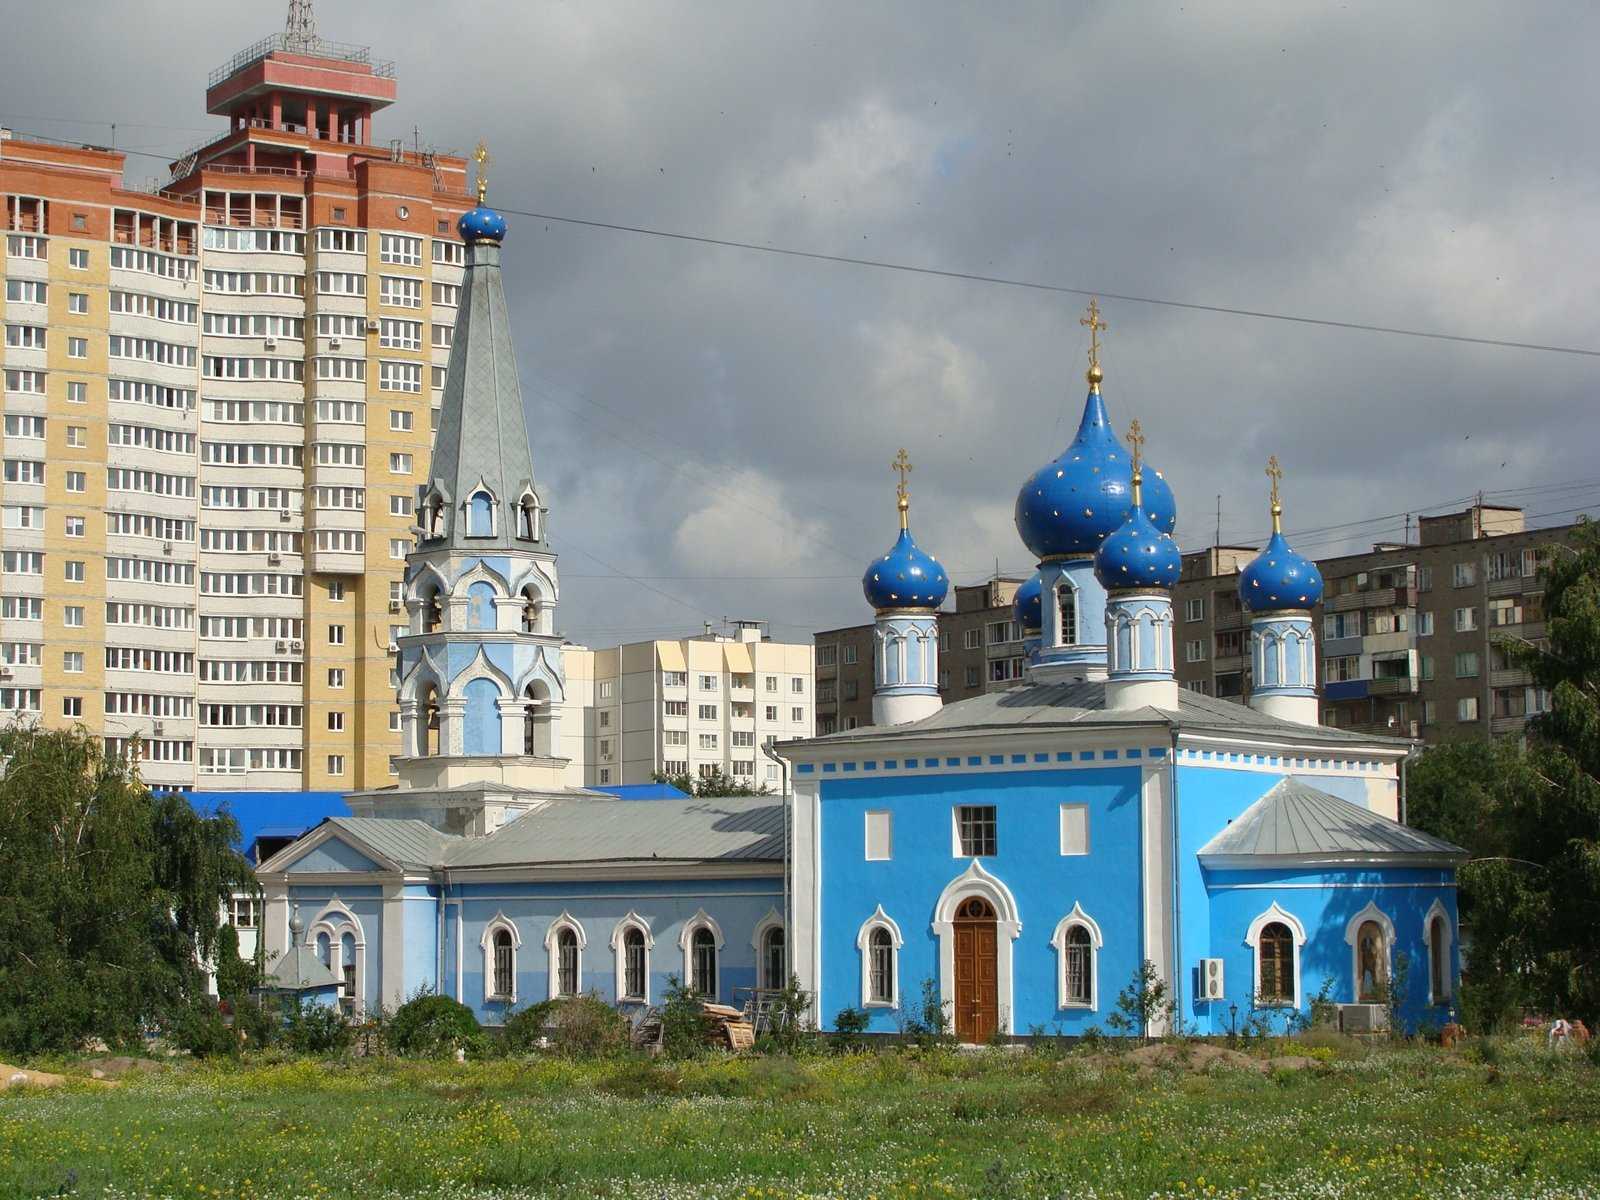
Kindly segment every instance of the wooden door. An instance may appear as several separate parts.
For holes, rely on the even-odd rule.
[[[985,1042],[996,1032],[998,1024],[997,967],[997,929],[995,912],[985,899],[975,897],[962,902],[957,912],[954,927],[955,1010],[953,1022],[957,1039],[963,1043],[976,1044]]]

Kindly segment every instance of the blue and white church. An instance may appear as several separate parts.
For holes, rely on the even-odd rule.
[[[902,471],[899,541],[867,570],[863,591],[877,618],[875,725],[778,746],[793,765],[792,964],[826,1028],[842,1009],[866,1009],[871,1030],[890,1033],[921,1017],[923,987],[932,987],[959,1039],[970,1042],[1040,1030],[1071,1035],[1106,1027],[1118,994],[1148,961],[1174,997],[1173,1011],[1153,1026],[1219,1034],[1255,1014],[1281,1030],[1318,995],[1345,1006],[1346,1024],[1379,1023],[1391,994],[1407,1024],[1448,1015],[1460,977],[1455,874],[1466,853],[1398,822],[1399,770],[1410,744],[1317,725],[1315,607],[1324,587],[1314,564],[1294,552],[1281,531],[1277,460],[1270,465],[1272,537],[1238,583],[1250,626],[1254,688],[1248,705],[1181,690],[1175,680],[1172,588],[1180,573],[1175,497],[1164,478],[1140,459],[1144,437],[1135,422],[1127,446],[1115,433],[1102,392],[1098,307],[1091,304],[1089,394],[1072,444],[1025,480],[1015,504],[1016,527],[1039,567],[1014,598],[1026,649],[1026,676],[1018,685],[945,706],[939,700],[933,614],[948,588],[944,569],[911,538]]]
[[[623,1006],[658,1005],[672,975],[712,997],[737,1003],[743,989],[786,982],[785,829],[782,797],[630,800],[569,785],[559,726],[565,694],[561,641],[553,625],[560,581],[529,439],[501,276],[506,220],[486,205],[481,174],[478,204],[457,223],[467,251],[465,280],[428,479],[418,490],[416,539],[404,576],[409,632],[399,640],[396,668],[403,737],[399,786],[349,795],[350,816],[329,819],[259,866],[265,901],[262,930],[267,957],[283,962],[309,952],[338,979],[341,1003],[351,1011],[399,1003],[421,990],[454,996],[490,1024],[535,1001],[589,992]]]

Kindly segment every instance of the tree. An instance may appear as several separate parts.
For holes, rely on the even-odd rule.
[[[1544,570],[1547,643],[1502,638],[1497,645],[1551,695],[1549,711],[1529,721],[1525,737],[1480,747],[1457,744],[1429,748],[1411,774],[1411,818],[1419,827],[1458,842],[1474,854],[1461,873],[1463,922],[1470,928],[1471,952],[1467,965],[1468,1000],[1476,993],[1481,1021],[1511,1015],[1520,1004],[1591,1018],[1600,1015],[1600,525],[1582,520],[1570,546],[1558,546]]]
[[[725,775],[719,767],[714,767],[710,774],[696,777],[688,774],[673,775],[657,772],[652,777],[655,782],[669,784],[689,796],[702,797],[732,797],[761,796],[771,794],[768,785],[757,786],[738,782],[735,778]]]
[[[179,795],[153,795],[125,760],[105,756],[98,740],[81,729],[53,732],[17,726],[0,732],[0,1011],[0,1047],[24,1053],[69,1048],[92,1034],[114,1042],[129,1042],[148,1026],[173,1018],[204,994],[204,963],[217,953],[224,904],[232,893],[257,887],[249,864],[232,846],[238,829],[229,815],[201,818]]]

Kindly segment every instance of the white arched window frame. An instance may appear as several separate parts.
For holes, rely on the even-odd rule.
[[[1423,923],[1423,943],[1427,951],[1428,981],[1428,1002],[1429,1006],[1449,1004],[1453,997],[1453,984],[1454,932],[1450,916],[1442,901],[1436,897],[1426,914]],[[1436,920],[1444,932],[1438,950],[1443,959],[1440,975],[1443,987],[1442,993],[1435,989],[1434,946],[1432,935]]]
[[[1056,926],[1051,938],[1051,943],[1057,953],[1058,1008],[1098,1011],[1098,987],[1100,975],[1098,955],[1103,945],[1103,936],[1098,923],[1083,910],[1080,903],[1075,901],[1073,908]],[[1089,995],[1087,1003],[1072,997],[1069,985],[1069,936],[1074,928],[1082,928],[1089,936]]]
[[[483,964],[483,989],[485,1002],[502,1002],[513,1004],[517,1001],[516,986],[522,941],[516,924],[502,912],[498,912],[486,925],[480,939]],[[499,932],[509,933],[511,942],[511,990],[509,994],[497,991],[496,986],[495,940]]]
[[[1347,924],[1345,939],[1350,948],[1352,970],[1351,977],[1351,1002],[1360,1002],[1360,960],[1359,933],[1365,922],[1372,921],[1378,925],[1382,938],[1382,959],[1383,981],[1392,980],[1393,957],[1395,942],[1395,930],[1392,920],[1373,902],[1369,901],[1365,908],[1353,916]]]
[[[1173,615],[1169,607],[1165,612],[1158,613],[1153,616],[1154,645],[1156,657],[1155,669],[1162,671],[1169,671],[1173,669],[1172,650],[1174,642],[1173,635]]]
[[[758,988],[781,989],[787,985],[788,948],[785,941],[783,959],[785,966],[780,978],[773,980],[770,973],[767,939],[770,932],[777,931],[787,937],[787,929],[783,919],[776,909],[769,907],[765,915],[757,922],[752,931],[751,944],[757,968],[756,976]]]
[[[648,922],[634,911],[630,911],[616,924],[611,937],[610,944],[614,954],[616,978],[616,998],[619,1002],[626,1001],[649,1002],[650,984],[650,965],[654,942]],[[627,936],[630,931],[637,931],[642,935],[643,953],[642,985],[637,991],[628,989],[627,970]]]
[[[694,935],[697,930],[704,929],[711,933],[714,950],[715,979],[716,989],[720,991],[722,976],[721,956],[725,940],[720,926],[703,908],[698,910],[684,925],[680,934],[679,944],[683,957],[683,983],[688,986],[696,986],[694,966]],[[708,995],[707,999],[716,1000],[715,995]]]
[[[493,537],[498,535],[499,502],[494,492],[485,481],[481,480],[468,493],[461,505],[464,532],[466,537]],[[487,518],[487,530],[480,528],[483,517]]]
[[[997,913],[996,984],[1000,1033],[1014,1033],[1013,973],[1014,943],[1021,933],[1022,923],[1015,897],[1005,883],[985,869],[977,859],[973,859],[966,870],[947,884],[936,902],[932,929],[939,943],[939,982],[941,1003],[948,1015],[955,1010],[955,955],[954,916],[962,901],[974,896],[988,900]]]
[[[545,939],[548,967],[548,998],[553,999],[566,995],[581,995],[583,984],[583,958],[586,947],[586,936],[582,925],[564,910],[548,927]],[[576,959],[572,992],[563,992],[561,985],[560,941],[563,931],[570,931],[574,936]]]
[[[1290,1007],[1299,1010],[1303,994],[1302,957],[1301,951],[1307,940],[1306,930],[1302,922],[1274,901],[1269,908],[1254,918],[1247,930],[1245,944],[1251,949],[1252,971],[1252,996],[1257,998],[1257,1007]],[[1262,932],[1269,924],[1282,924],[1290,931],[1293,947],[1292,967],[1294,983],[1293,1000],[1263,1004],[1259,998],[1261,991],[1261,967],[1260,940]]]
[[[316,915],[308,928],[309,944],[320,948],[320,939],[326,938],[329,946],[327,964],[343,980],[342,959],[343,937],[347,934],[354,934],[354,971],[351,987],[352,1008],[358,1014],[363,1011],[366,982],[366,942],[363,927],[358,917],[335,896]]]
[[[530,490],[524,490],[517,502],[518,526],[517,535],[521,540],[539,541],[541,532],[542,509],[537,495]]]
[[[901,995],[899,977],[900,951],[905,942],[898,924],[888,915],[880,904],[860,927],[856,943],[860,954],[860,1007],[893,1009],[899,1007]],[[872,934],[880,929],[888,935],[890,948],[889,995],[888,999],[874,998],[872,982],[873,969],[872,954]]]
[[[1078,602],[1077,589],[1070,580],[1064,578],[1056,585],[1057,646],[1078,645]]]

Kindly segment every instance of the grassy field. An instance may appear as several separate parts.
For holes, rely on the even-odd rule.
[[[1284,1197],[1600,1197],[1600,1071],[1581,1056],[1513,1045],[1487,1056],[1415,1049],[1333,1055],[1309,1069],[1263,1073],[1219,1066],[1141,1065],[1125,1053],[907,1052],[814,1059],[718,1059],[684,1064],[495,1061],[462,1065],[379,1061],[187,1064],[111,1087],[81,1086],[0,1094],[0,1195],[279,1197],[811,1197]]]

